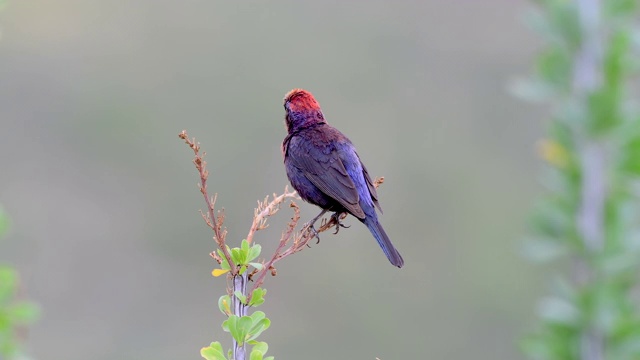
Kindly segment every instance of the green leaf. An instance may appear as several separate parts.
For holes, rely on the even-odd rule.
[[[250,315],[253,325],[254,324],[260,321],[265,318],[266,318],[266,314],[264,312],[260,311],[255,311],[254,313]]]
[[[581,27],[575,2],[569,1],[554,1],[549,3],[548,4],[549,8],[547,12],[547,16],[553,27],[555,32],[563,41],[563,46],[573,50],[577,49],[581,43]]]
[[[580,312],[573,303],[566,300],[555,297],[549,297],[541,301],[538,308],[539,316],[547,321],[551,323],[572,326],[578,324],[580,317]]]
[[[247,316],[244,316],[239,319],[237,326],[238,332],[238,338],[236,338],[236,339],[240,345],[244,344],[244,343],[247,339],[247,335],[251,329],[253,323],[251,317]]]
[[[259,271],[263,269],[264,267],[264,265],[260,263],[252,262],[250,262],[249,265],[253,266],[255,268]]]
[[[231,315],[227,320],[222,323],[223,330],[230,332],[233,338],[241,345],[247,340],[246,338],[248,333],[251,328],[252,324],[252,319],[248,316],[244,316],[240,318],[236,315]]]
[[[263,358],[264,354],[258,351],[254,350],[252,350],[250,354],[250,360],[263,360]]]
[[[203,348],[201,350],[201,356],[207,360],[226,360],[226,357],[224,356],[224,352],[220,343],[218,342],[212,342],[209,347]]]
[[[220,311],[224,314],[228,316],[232,314],[230,307],[231,305],[231,299],[229,295],[224,295],[219,298],[219,299],[218,303]]]
[[[248,253],[250,247],[248,241],[245,239],[243,239],[241,243],[241,249],[243,252]]]
[[[222,323],[222,327],[224,331],[229,332],[233,335],[237,330],[236,329],[238,320],[238,316],[233,314],[229,316],[229,318]]]
[[[255,259],[260,255],[261,251],[261,245],[257,244],[254,244],[249,250],[247,256],[246,261],[249,262],[253,261]]]
[[[569,86],[572,73],[572,58],[564,49],[558,48],[548,48],[539,55],[536,65],[538,73],[542,81],[555,89],[565,92],[569,90],[570,86]]]
[[[243,294],[238,290],[234,292],[235,297],[239,299],[243,304],[246,304],[246,296]]]
[[[249,336],[248,340],[254,340],[264,331],[270,327],[270,320],[266,316],[264,312],[260,311],[255,311],[251,316],[251,327],[249,332]]]
[[[262,288],[257,288],[253,291],[252,296],[249,305],[255,307],[260,305],[264,303],[265,301],[264,297],[266,294],[267,290]]]
[[[228,262],[225,256],[223,251],[221,249],[217,249],[217,252],[219,256],[222,261],[220,265],[222,269],[226,270],[230,270],[230,267]],[[228,245],[227,248],[229,251]]]
[[[0,304],[4,303],[13,297],[17,284],[18,280],[18,276],[17,272],[13,269],[9,267],[5,266],[0,266]]]
[[[256,342],[256,343],[253,348],[254,351],[258,351],[262,353],[262,354],[266,354],[268,350],[268,344],[265,342]]]
[[[239,265],[244,264],[241,249],[237,248],[232,248],[231,251],[231,257],[233,262],[237,265]]]
[[[7,312],[9,317],[15,325],[26,325],[32,323],[39,317],[40,313],[40,309],[38,305],[32,302],[24,301],[13,305],[7,308]]]

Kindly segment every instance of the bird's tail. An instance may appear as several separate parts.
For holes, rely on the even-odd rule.
[[[404,265],[404,261],[402,257],[398,251],[394,247],[379,221],[375,218],[369,216],[363,221],[375,238],[385,254],[391,263],[395,266],[400,268]]]

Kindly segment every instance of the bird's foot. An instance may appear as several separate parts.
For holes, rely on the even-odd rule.
[[[319,234],[317,230],[315,229],[314,225],[316,221],[320,218],[328,211],[327,209],[323,209],[317,216],[310,221],[306,223],[303,225],[303,229],[305,228],[314,235],[312,236],[318,239],[316,243],[317,245],[320,241]]]
[[[336,231],[333,233],[336,234],[338,233],[340,228],[348,228],[351,226],[344,225],[340,220],[340,216],[344,213],[340,213],[336,212],[331,217],[332,221],[335,222]]]
[[[315,228],[313,222],[309,222],[303,225],[303,229],[306,228],[308,232],[309,232],[313,235],[312,238],[314,238],[314,236],[317,240],[316,243],[317,245],[320,241],[319,234],[317,230]]]

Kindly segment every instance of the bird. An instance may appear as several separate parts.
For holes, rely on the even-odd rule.
[[[337,223],[336,231],[345,226],[340,223],[339,218],[345,212],[355,217],[367,227],[392,265],[401,268],[404,264],[404,260],[387,235],[377,216],[376,208],[382,213],[376,189],[366,168],[360,159],[352,142],[341,132],[327,123],[319,104],[311,93],[303,89],[296,88],[286,94],[284,100],[286,136],[281,147],[287,176],[292,186],[303,200],[320,207],[323,211],[309,223],[311,228],[314,222],[328,211],[334,212],[333,217]]]

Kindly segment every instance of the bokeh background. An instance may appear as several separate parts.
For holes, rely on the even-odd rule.
[[[506,91],[512,78],[528,73],[539,42],[522,24],[527,2],[506,0],[406,1],[197,1],[13,0],[0,15],[0,201],[12,219],[12,230],[0,243],[0,261],[15,265],[22,274],[25,294],[42,306],[43,316],[28,334],[29,351],[36,359],[157,359],[199,359],[199,349],[217,339],[230,346],[217,305],[225,280],[211,277],[213,240],[197,211],[203,207],[190,151],[176,136],[183,128],[198,139],[208,154],[211,191],[219,193],[218,204],[226,209],[230,241],[246,237],[256,200],[283,189],[287,183],[279,148],[284,135],[282,97],[294,86],[314,92],[329,122],[351,137],[372,175],[387,178],[379,193],[384,212],[381,220],[407,262],[402,270],[391,267],[365,227],[352,218],[338,235],[323,234],[321,243],[279,264],[277,277],[267,279],[268,297],[264,307],[273,325],[263,336],[278,359],[521,359],[516,340],[535,326],[535,303],[548,287],[543,270],[522,258],[518,247],[526,232],[526,217],[540,188],[535,143],[543,134],[545,109],[516,100]],[[285,208],[257,238],[267,252],[273,248],[290,214]],[[302,203],[303,219],[317,214],[317,208]]]

